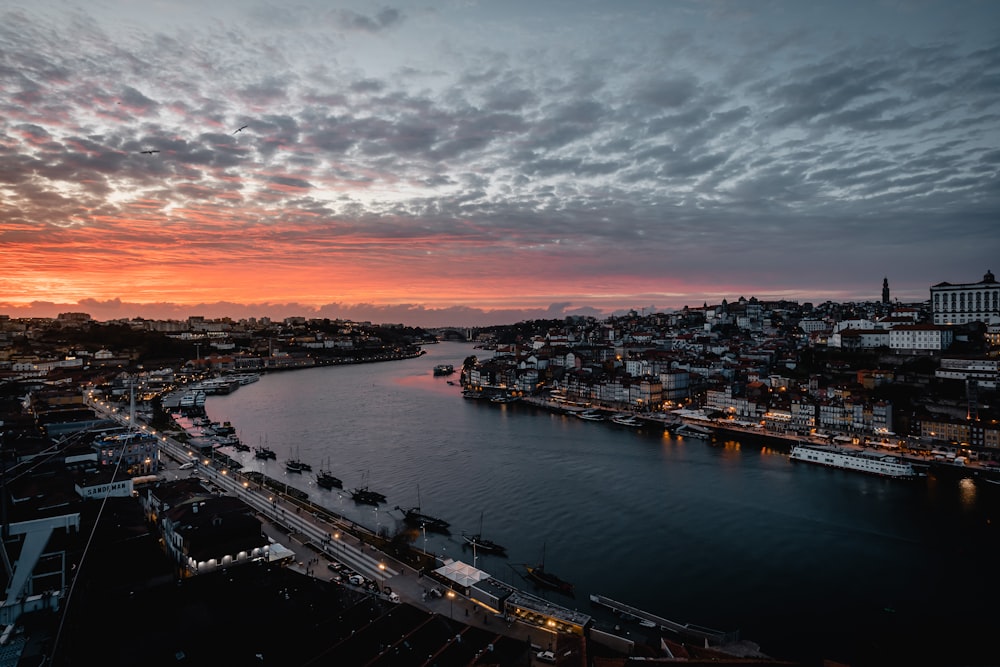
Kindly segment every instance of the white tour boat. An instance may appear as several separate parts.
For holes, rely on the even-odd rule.
[[[791,460],[808,462],[835,468],[863,472],[888,477],[906,479],[921,476],[911,464],[900,457],[867,450],[855,450],[831,446],[799,444],[793,447],[790,456]]]

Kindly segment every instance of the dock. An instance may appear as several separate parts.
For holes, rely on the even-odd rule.
[[[725,632],[687,623],[682,623],[663,618],[648,612],[600,595],[591,594],[590,599],[593,604],[605,607],[624,617],[653,624],[662,630],[671,632],[688,639],[695,639],[704,642],[705,647],[713,647],[729,645],[739,641],[739,635],[738,631]]]

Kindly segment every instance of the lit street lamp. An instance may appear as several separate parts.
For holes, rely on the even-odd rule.
[[[450,590],[446,593],[450,601],[450,617],[453,621],[453,607],[455,595],[454,591]]]

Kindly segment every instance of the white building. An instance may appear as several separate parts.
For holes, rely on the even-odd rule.
[[[971,322],[996,323],[1000,322],[1000,287],[991,271],[987,271],[982,281],[970,284],[953,284],[942,282],[930,288],[933,322],[940,325],[951,324],[965,324]]]
[[[810,333],[827,330],[831,328],[829,323],[823,320],[809,319],[802,319],[798,325],[801,330],[806,333]]]
[[[957,380],[964,381],[970,379],[975,380],[980,387],[988,389],[995,389],[1000,378],[1000,360],[994,359],[974,359],[942,358],[940,367],[935,372],[936,378]]]
[[[865,330],[849,328],[833,334],[828,338],[828,347],[852,350],[859,349],[873,349],[889,346],[890,331],[885,329],[875,329]]]
[[[895,352],[937,352],[947,350],[951,345],[954,339],[954,332],[946,327],[928,324],[900,325],[889,331],[889,348]]]

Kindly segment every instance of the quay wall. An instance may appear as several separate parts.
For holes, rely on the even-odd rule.
[[[833,442],[829,439],[815,436],[805,436],[731,424],[722,421],[682,416],[669,413],[636,414],[641,419],[648,423],[658,423],[668,430],[679,424],[685,423],[710,429],[715,438],[729,437],[764,443],[768,446],[788,452],[798,443],[833,445],[843,448],[861,450],[879,449],[890,455],[898,456],[909,462],[938,473],[980,476],[992,479],[1000,479],[1000,469],[984,466],[975,461],[955,463],[953,458],[935,459],[930,450],[913,448],[903,450],[856,445],[851,443]],[[523,397],[521,401],[535,407],[561,413],[572,413],[576,410],[562,408],[559,403],[539,397]],[[616,411],[612,408],[594,405],[598,410]]]

